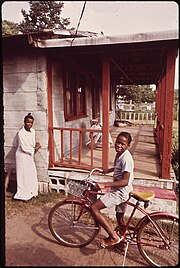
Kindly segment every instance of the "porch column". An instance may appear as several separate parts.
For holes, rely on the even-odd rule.
[[[160,121],[159,128],[159,147],[160,159],[162,160],[163,143],[164,141],[164,131],[165,115],[166,98],[166,78],[164,74],[161,81],[160,102],[160,108],[159,113],[160,113],[159,117]]]
[[[54,146],[53,131],[51,129],[53,126],[53,121],[52,104],[52,65],[51,60],[47,57],[46,61],[47,67],[47,86],[48,104],[48,125],[49,139],[48,143],[49,153],[49,167],[53,167],[54,159]]]
[[[102,132],[103,130],[102,143],[102,168],[108,168],[109,162],[109,118],[109,113],[110,93],[110,59],[108,56],[104,56],[102,60],[102,123],[103,127]]]
[[[168,51],[167,56],[166,77],[165,89],[164,93],[165,97],[165,107],[164,111],[165,115],[164,120],[164,135],[163,139],[162,158],[162,172],[161,177],[164,179],[170,179],[171,158],[172,148],[172,138],[173,118],[174,98],[174,89],[175,69],[175,62],[177,54],[177,50],[172,48]]]

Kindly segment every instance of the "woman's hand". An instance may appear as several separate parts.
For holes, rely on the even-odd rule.
[[[39,142],[36,142],[35,147],[35,154],[41,147],[41,146]]]

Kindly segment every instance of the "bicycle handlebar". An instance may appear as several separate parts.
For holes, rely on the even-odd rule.
[[[103,172],[103,169],[97,168],[95,168],[91,170],[89,174],[90,177],[93,173],[93,172],[98,171]]]
[[[96,183],[96,181],[91,178],[91,175],[96,171],[98,171],[102,173],[103,171],[104,170],[99,168],[96,168],[92,169],[86,178],[86,179],[83,180],[94,186]]]

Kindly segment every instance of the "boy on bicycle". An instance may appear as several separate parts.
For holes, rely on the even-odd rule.
[[[112,246],[119,243],[121,239],[114,231],[111,225],[106,219],[101,212],[101,209],[106,208],[110,208],[116,206],[116,216],[119,226],[125,225],[124,220],[124,215],[126,208],[126,204],[122,204],[128,199],[130,191],[133,189],[132,185],[134,178],[133,172],[134,168],[134,162],[131,154],[128,149],[130,145],[132,140],[131,135],[127,132],[121,132],[116,139],[115,146],[116,154],[114,162],[114,167],[109,169],[104,170],[104,173],[115,171],[113,176],[114,180],[113,182],[99,182],[95,185],[98,189],[102,189],[110,186],[110,191],[101,196],[92,206],[92,211],[100,225],[105,229],[109,236],[101,240],[101,245],[104,247]]]

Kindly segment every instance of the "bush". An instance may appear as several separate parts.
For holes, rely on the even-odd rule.
[[[171,159],[172,166],[176,176],[176,179],[179,180],[179,148],[178,137],[178,133],[177,129],[175,129],[173,130],[172,139],[172,161]]]

